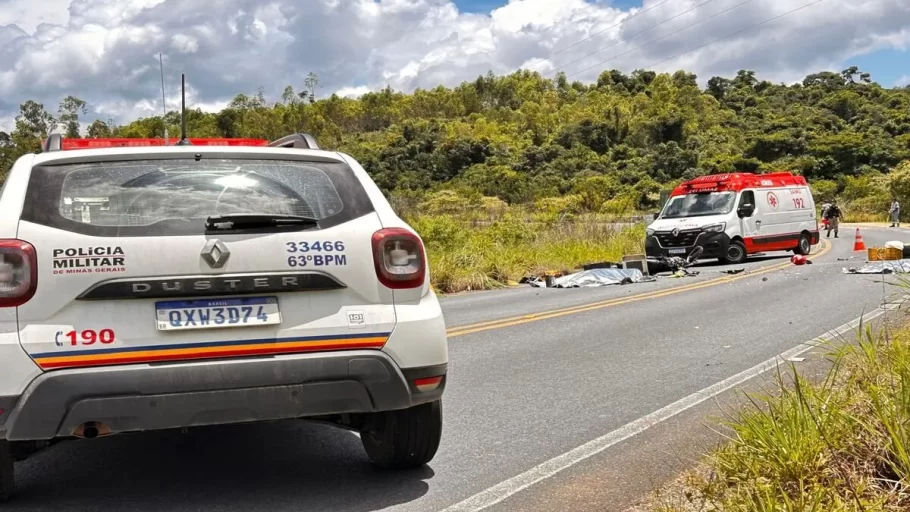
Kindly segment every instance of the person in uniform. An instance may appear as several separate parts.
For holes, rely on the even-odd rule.
[[[821,211],[821,216],[823,224],[823,229],[828,229],[828,220],[826,216],[827,212],[831,205],[829,201],[827,201],[822,204]]]
[[[836,199],[833,199],[822,217],[826,220],[826,225],[827,235],[825,236],[830,237],[832,229],[834,232],[835,238],[838,238],[839,228],[839,223],[842,213],[837,203]]]

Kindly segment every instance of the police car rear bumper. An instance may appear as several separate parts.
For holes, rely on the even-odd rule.
[[[374,350],[350,351],[278,356],[273,358],[208,361],[168,365],[143,364],[50,371],[38,376],[20,397],[0,397],[0,440],[20,441],[41,440],[72,436],[88,423],[103,426],[104,433],[118,433],[200,426],[397,410],[440,399],[445,388],[447,364],[401,369],[385,352]],[[419,386],[418,381],[442,377],[432,389]]]
[[[703,232],[698,235],[693,245],[683,246],[677,246],[663,247],[657,235],[648,235],[645,242],[646,256],[654,258],[674,256],[686,258],[697,247],[701,247],[703,251],[698,259],[706,259],[719,258],[725,255],[731,239],[726,233],[720,232]]]

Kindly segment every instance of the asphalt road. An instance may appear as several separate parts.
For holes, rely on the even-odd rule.
[[[840,239],[830,239],[810,266],[789,266],[787,254],[776,254],[742,265],[748,272],[731,276],[721,273],[730,266],[701,265],[699,276],[593,289],[537,289],[529,287],[448,297],[442,301],[450,331],[450,378],[444,402],[445,428],[443,443],[435,460],[421,471],[386,473],[371,468],[354,434],[325,426],[301,422],[196,429],[186,434],[169,432],[61,443],[17,465],[19,493],[3,510],[252,510],[439,511],[460,503],[459,511],[492,504],[490,510],[545,510],[546,496],[562,494],[561,508],[585,493],[577,487],[595,485],[602,494],[628,484],[616,475],[643,473],[638,480],[652,477],[643,468],[661,468],[661,461],[640,459],[625,452],[607,450],[551,475],[552,469],[573,458],[581,445],[639,424],[658,411],[835,328],[881,305],[884,291],[881,276],[845,275],[841,268],[863,264],[866,255],[853,252],[853,229],[843,228]],[[665,428],[688,417],[682,414],[627,439],[624,446],[670,435],[685,441],[693,427]],[[909,231],[863,228],[867,246],[898,238],[910,241]],[[643,489],[618,489],[600,510],[611,510]],[[699,406],[685,412],[699,415]]]

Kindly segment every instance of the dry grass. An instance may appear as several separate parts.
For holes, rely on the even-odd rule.
[[[619,261],[623,255],[643,252],[644,224],[620,225],[603,222],[581,222],[555,218],[537,217],[532,219],[524,215],[506,214],[498,218],[487,219],[482,222],[456,214],[432,214],[412,215],[407,220],[421,236],[426,244],[431,274],[431,280],[435,290],[444,293],[497,288],[516,282],[528,274],[549,271],[568,271],[578,269],[585,264],[603,261]]]
[[[910,326],[892,334],[885,331],[873,332],[868,326],[860,329],[858,343],[834,348],[834,367],[828,378],[818,385],[805,381],[793,367],[779,376],[775,392],[768,396],[750,396],[753,406],[736,414],[729,424],[733,433],[728,443],[708,456],[702,464],[656,494],[651,503],[635,510],[667,512],[724,511],[741,512],[851,511],[861,512],[910,510],[910,341]]]

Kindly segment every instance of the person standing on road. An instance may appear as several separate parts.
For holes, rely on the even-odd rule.
[[[891,217],[891,223],[890,227],[900,227],[900,222],[899,218],[900,210],[900,203],[895,196],[892,201],[889,213]]]
[[[836,199],[833,199],[824,214],[824,219],[826,220],[827,228],[827,237],[830,237],[831,232],[833,229],[836,238],[838,238],[839,228],[839,223],[842,213],[837,203]]]
[[[825,201],[821,207],[821,217],[824,225],[824,229],[828,229],[828,223],[827,212],[831,205],[829,201]]]

